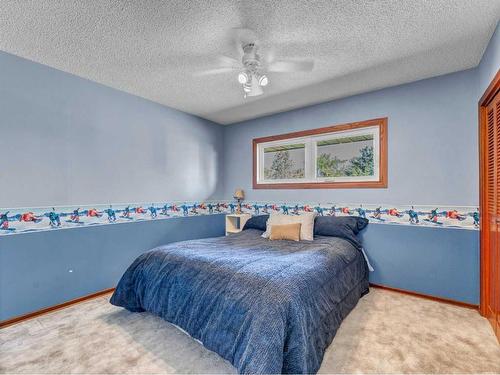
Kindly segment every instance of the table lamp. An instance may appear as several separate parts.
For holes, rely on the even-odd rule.
[[[233,198],[237,200],[237,209],[236,213],[239,214],[241,214],[242,213],[241,208],[241,202],[244,198],[244,193],[243,189],[239,188],[237,188],[234,193]]]

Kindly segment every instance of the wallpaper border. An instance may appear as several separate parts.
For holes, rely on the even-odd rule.
[[[169,219],[179,217],[219,214],[234,214],[237,210],[237,202],[228,200],[212,200],[203,202],[187,201],[178,201],[167,203],[92,205],[28,208],[0,209],[0,236],[51,230],[65,229],[153,220]],[[357,204],[266,202],[256,201],[249,201],[241,204],[241,212],[255,215],[276,212],[292,215],[299,215],[305,212],[314,212],[318,215],[327,216],[344,216],[351,215],[365,217],[372,223],[385,224],[424,226],[454,228],[474,230],[479,230],[479,212],[477,208],[472,206],[417,206]]]

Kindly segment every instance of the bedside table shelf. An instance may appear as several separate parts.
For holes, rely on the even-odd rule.
[[[246,222],[251,216],[250,214],[229,214],[227,215],[226,216],[226,221],[225,225],[226,231],[226,235],[237,233],[241,232],[241,231],[244,226]]]

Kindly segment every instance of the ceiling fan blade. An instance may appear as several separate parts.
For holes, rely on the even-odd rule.
[[[305,72],[312,71],[314,67],[314,60],[303,60],[293,61],[275,61],[268,65],[267,70],[271,72]]]
[[[218,74],[230,72],[232,72],[236,69],[235,68],[227,67],[223,67],[221,68],[217,68],[211,69],[195,72],[192,74],[195,76],[204,76]]]
[[[263,58],[263,59],[268,66],[275,61],[276,53],[276,51],[274,47],[272,46],[270,46],[266,48],[264,53],[261,54]]]
[[[234,58],[224,55],[218,55],[217,58],[218,65],[221,67],[232,68],[236,69],[242,67],[242,62]]]

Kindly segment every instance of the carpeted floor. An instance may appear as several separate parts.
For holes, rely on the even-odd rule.
[[[177,373],[234,373],[235,369],[231,365],[172,325],[147,313],[131,313],[108,304],[109,296],[96,299],[0,330],[0,372],[5,373]],[[483,372],[500,373],[500,348],[488,323],[476,311],[373,288],[343,323],[334,341],[325,354],[320,373],[479,373]]]

